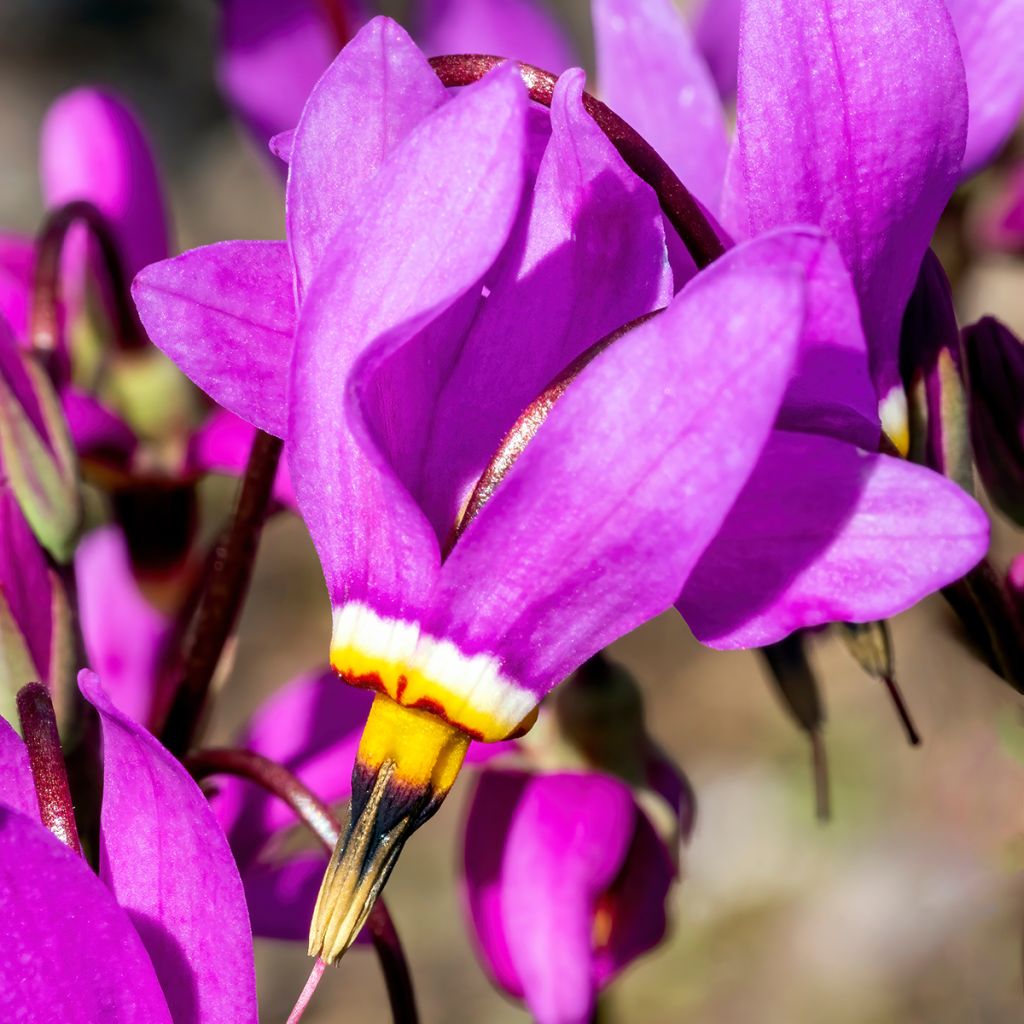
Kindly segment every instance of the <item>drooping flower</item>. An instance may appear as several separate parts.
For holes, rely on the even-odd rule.
[[[121,1024],[199,1024],[257,1021],[252,941],[241,884],[225,839],[202,793],[180,765],[151,736],[112,706],[95,675],[85,670],[79,677],[83,696],[98,710],[103,732],[103,789],[100,878],[96,877],[85,862],[42,827],[24,744],[7,724],[0,721],[0,868],[5,896],[4,940],[0,954],[0,1009],[5,1020],[57,1019],[88,1024],[101,1020]]]

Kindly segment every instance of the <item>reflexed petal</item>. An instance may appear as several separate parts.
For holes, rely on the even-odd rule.
[[[759,456],[782,397],[797,348],[804,311],[803,272],[821,251],[822,238],[782,234],[733,249],[687,286],[663,313],[622,337],[594,359],[559,398],[542,426],[459,540],[443,567],[426,633],[451,639],[464,657],[475,655],[494,664],[487,676],[470,677],[449,711],[457,722],[464,708],[516,723],[538,699],[595,651],[668,607],[743,486]]]
[[[446,90],[406,32],[390,18],[375,18],[347,45],[317,84],[303,110],[293,140],[287,190],[288,235],[301,300],[337,227],[350,216],[350,209],[365,185],[379,171],[384,160],[422,119],[447,101]]]
[[[256,430],[253,426],[232,413],[222,409],[213,412],[202,426],[189,438],[188,465],[190,469],[206,473],[218,473],[241,478],[245,473]],[[291,509],[296,505],[294,493],[286,463],[283,459],[279,464],[273,490],[275,500]]]
[[[169,250],[168,232],[159,178],[151,149],[134,114],[121,100],[109,93],[93,88],[80,88],[63,95],[50,108],[43,123],[40,147],[40,171],[45,202],[52,208],[74,200],[86,200],[98,207],[110,223],[119,244],[126,274],[129,279],[141,268],[166,256]]]
[[[480,53],[511,58],[528,63],[557,74],[579,62],[566,33],[549,12],[544,0],[421,0],[418,21],[421,27],[418,37],[425,53],[430,56],[466,53]]]
[[[25,743],[5,719],[0,718],[0,803],[35,820],[39,820],[39,806]]]
[[[328,853],[321,855],[302,855],[280,865],[258,863],[243,868],[242,875],[254,935],[262,938],[306,942],[309,936],[309,925],[328,861]]]
[[[563,73],[555,88],[551,109],[551,137],[543,157],[529,208],[523,210],[516,232],[486,280],[489,291],[486,301],[467,308],[461,325],[443,319],[386,362],[375,381],[377,396],[402,395],[402,401],[375,401],[367,411],[372,428],[387,448],[390,463],[429,517],[441,542],[446,541],[470,492],[517,416],[582,352],[626,322],[667,304],[672,294],[671,274],[666,261],[663,224],[655,195],[627,167],[582,105],[584,73],[577,69]]]
[[[119,465],[125,465],[131,458],[137,445],[137,439],[129,426],[90,394],[66,386],[62,391],[60,397],[70,436],[79,457],[104,460]]]
[[[292,269],[285,242],[227,241],[196,249],[145,268],[134,280],[132,294],[149,337],[202,389],[221,405],[261,429],[283,438],[287,423],[287,384],[295,324]]]
[[[496,982],[513,995],[523,999],[540,1024],[573,1024],[588,1021],[597,987],[592,946],[596,903],[618,874],[632,838],[637,815],[630,790],[624,784],[604,775],[531,775],[489,770],[481,775],[470,807],[465,836],[465,877],[468,905],[479,948]]]
[[[418,609],[429,596],[439,560],[438,544],[427,521],[373,447],[359,414],[359,385],[387,355],[469,291],[476,289],[506,240],[519,204],[525,142],[526,93],[514,66],[504,66],[468,88],[421,123],[392,156],[338,230],[329,260],[323,264],[305,305],[299,329],[292,372],[288,462],[302,512],[320,555],[333,603],[367,599],[386,614]],[[358,378],[352,379],[354,365],[361,359],[369,361]]]
[[[827,438],[776,432],[751,479],[683,589],[678,606],[697,638],[713,647],[732,648],[768,645],[798,628],[839,621],[861,622],[889,618],[968,571],[986,553],[989,522],[980,507],[953,483],[928,470],[889,456],[871,454]]]
[[[221,43],[218,76],[222,89],[245,124],[261,144],[297,123],[308,95],[343,43],[324,11],[328,5],[351,32],[356,28],[356,13],[350,0],[288,0],[225,0],[222,4]]]
[[[226,841],[202,793],[183,768],[156,740],[112,706],[94,673],[83,671],[78,681],[83,694],[100,714],[103,736],[104,779],[103,784],[101,874],[121,906],[127,910],[150,955],[177,1024],[256,1020],[256,1000],[252,941],[242,885]]]
[[[728,150],[724,115],[719,94],[705,62],[696,47],[682,14],[672,0],[593,0],[593,12],[600,87],[604,100],[654,146],[692,193],[714,213],[719,207]]]
[[[6,1021],[59,1021],[63,1024],[171,1024],[171,1016],[148,954],[128,917],[81,857],[69,850],[42,826],[5,807],[0,807],[0,888],[4,893],[3,941],[0,945],[0,1018]]]
[[[0,315],[9,322],[16,337],[22,339],[26,338],[28,326],[29,298],[34,262],[34,245],[32,240],[12,235],[0,234]]]
[[[719,91],[723,98],[730,98],[736,93],[739,34],[742,0],[704,0],[694,22],[694,36],[717,84]]]
[[[149,603],[141,592],[133,574],[125,537],[117,527],[107,526],[91,532],[80,544],[76,552],[75,565],[79,596],[80,621],[88,662],[101,677],[108,697],[119,710],[137,723],[144,724],[150,721],[158,695],[156,691],[161,657],[174,629],[173,622]]]
[[[957,182],[966,135],[967,101],[963,68],[952,24],[941,0],[921,0],[909,6],[902,0],[885,0],[852,6],[833,0],[783,0],[746,5],[742,28],[737,134],[728,169],[723,207],[723,224],[735,237],[746,238],[776,226],[795,223],[818,224],[836,240],[853,277],[872,358],[872,372],[878,394],[884,398],[899,381],[897,361],[900,321],[923,255],[939,217]]]
[[[946,0],[957,33],[966,70],[969,101],[969,123],[963,173],[965,177],[975,172],[994,157],[1012,133],[1024,104],[1024,6],[1020,0]]]

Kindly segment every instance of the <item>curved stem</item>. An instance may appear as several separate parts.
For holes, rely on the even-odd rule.
[[[48,691],[42,684],[33,681],[18,692],[16,699],[18,713],[37,796],[42,824],[75,853],[82,854],[67,775],[59,738],[54,710]]]
[[[678,233],[699,268],[703,268],[723,253],[724,248],[702,208],[662,158],[645,139],[611,109],[589,94],[584,92],[583,105],[633,172],[651,186],[657,194],[665,215]],[[445,86],[464,86],[477,81],[504,59],[483,55],[449,55],[432,58],[430,63]],[[519,63],[520,72],[533,100],[546,106],[550,106],[557,76],[528,64]]]
[[[168,749],[179,756],[192,745],[216,668],[228,638],[235,625],[249,583],[282,449],[282,440],[258,430],[253,443],[237,503],[228,532],[215,550],[206,587],[200,599],[192,638],[185,655],[183,673],[161,734],[161,740]]]
[[[342,826],[328,806],[288,769],[255,752],[237,749],[204,749],[188,755],[182,762],[197,781],[218,773],[248,779],[285,802],[316,836],[328,852],[332,851],[341,834]],[[410,971],[396,928],[383,900],[378,897],[366,923],[385,979],[393,1020],[398,1024],[418,1024],[418,1015]]]
[[[66,204],[51,212],[44,221],[36,241],[36,259],[32,285],[29,336],[33,349],[42,354],[52,354],[57,350],[59,334],[58,310],[62,296],[60,268],[62,255],[69,230],[76,223],[83,224],[97,244],[101,260],[110,288],[117,339],[124,349],[137,349],[146,345],[146,337],[131,301],[122,261],[112,229],[99,209],[87,201],[77,200]]]

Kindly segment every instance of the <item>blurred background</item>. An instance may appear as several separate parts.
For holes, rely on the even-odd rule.
[[[610,992],[608,1021],[720,1024],[982,1024],[1021,1021],[1024,891],[1024,718],[1021,700],[968,653],[942,600],[934,599],[894,621],[898,676],[925,742],[919,750],[908,747],[881,686],[864,675],[834,635],[816,636],[810,651],[825,690],[834,821],[823,827],[814,818],[807,745],[777,701],[760,660],[752,653],[716,654],[697,645],[674,612],[615,644],[612,655],[633,669],[645,692],[650,731],[691,777],[699,802],[696,831],[685,858],[685,882],[675,891],[673,935],[659,950],[637,963]],[[135,106],[148,130],[167,180],[178,250],[221,239],[283,236],[282,187],[231,119],[213,80],[218,8],[213,0],[5,0],[0,10],[0,137],[3,141],[0,231],[33,232],[42,213],[37,176],[37,135],[46,106],[63,90],[85,82],[112,87]],[[526,1015],[492,990],[465,936],[457,878],[466,780],[461,781],[435,821],[412,841],[386,891],[413,968],[424,1022],[523,1021]],[[277,518],[268,531],[239,635],[237,659],[210,722],[210,741],[227,743],[259,701],[293,675],[321,664],[327,653],[329,614],[318,565],[300,524]],[[971,222],[1005,174],[1006,159],[959,196],[938,239],[956,287],[962,323],[992,312],[1024,334],[1024,260],[976,251],[969,243]],[[382,1021],[390,1016],[373,954],[359,948],[325,979],[306,1021]],[[263,1021],[284,1020],[309,968],[303,949],[264,941],[257,946]],[[586,2],[565,0],[555,6],[586,61],[591,54]],[[1024,542],[999,526],[994,560],[1001,566]],[[213,489],[210,500],[226,501],[229,492]]]

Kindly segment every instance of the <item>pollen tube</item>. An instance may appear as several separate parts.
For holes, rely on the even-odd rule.
[[[309,954],[331,964],[340,959],[356,937],[409,836],[437,810],[458,775],[471,736],[430,712],[404,707],[382,693],[375,697],[360,743],[353,772],[351,808],[348,823],[332,855],[323,880],[311,923]]]

